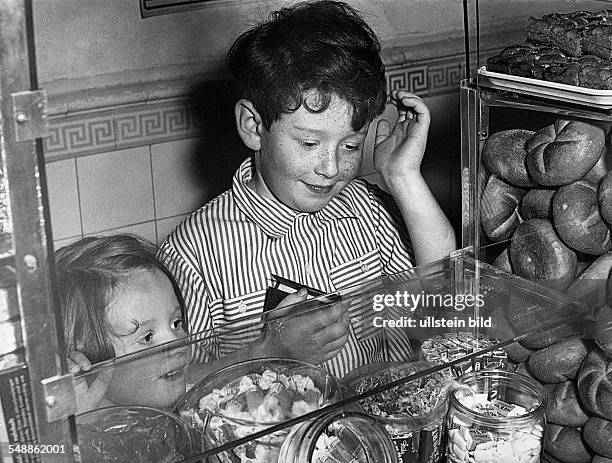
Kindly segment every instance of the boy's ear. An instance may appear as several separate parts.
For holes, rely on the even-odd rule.
[[[260,115],[250,101],[246,99],[240,99],[235,106],[235,118],[237,130],[240,137],[245,145],[252,150],[256,151],[260,150],[261,146],[260,132],[263,128]]]

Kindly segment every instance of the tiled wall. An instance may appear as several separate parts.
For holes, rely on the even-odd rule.
[[[161,242],[174,227],[190,212],[229,186],[232,172],[247,152],[242,148],[233,128],[231,104],[215,99],[214,91],[197,96],[189,95],[156,100],[144,94],[142,102],[76,111],[58,111],[50,116],[51,136],[45,140],[45,155],[54,243],[56,248],[86,235],[125,232],[137,233],[155,242]],[[388,88],[407,88],[422,96],[430,108],[433,118],[427,155],[423,163],[423,171],[439,201],[452,219],[458,218],[459,125],[458,86],[464,72],[463,57],[458,56],[387,67]],[[361,174],[372,181],[379,181],[370,156],[365,156]]]

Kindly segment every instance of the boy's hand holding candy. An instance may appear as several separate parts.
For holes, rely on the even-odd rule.
[[[304,288],[297,292],[286,296],[272,313],[263,331],[263,348],[269,356],[278,357],[286,357],[304,361],[313,364],[319,364],[334,357],[343,349],[348,339],[350,320],[346,305],[343,301],[314,310],[306,310],[300,306],[300,313],[285,317],[286,311],[280,309],[291,310],[292,305],[306,301],[307,292]]]

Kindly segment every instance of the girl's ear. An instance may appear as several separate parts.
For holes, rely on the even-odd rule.
[[[235,120],[238,133],[244,144],[252,150],[259,151],[261,147],[260,133],[263,128],[260,115],[249,100],[241,99],[235,104]]]

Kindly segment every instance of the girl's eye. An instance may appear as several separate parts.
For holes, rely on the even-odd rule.
[[[152,342],[153,338],[153,333],[147,333],[147,334],[141,337],[138,342],[142,344],[149,344]]]
[[[184,319],[180,318],[175,320],[172,322],[172,327],[174,330],[182,328],[183,324],[183,320]]]

